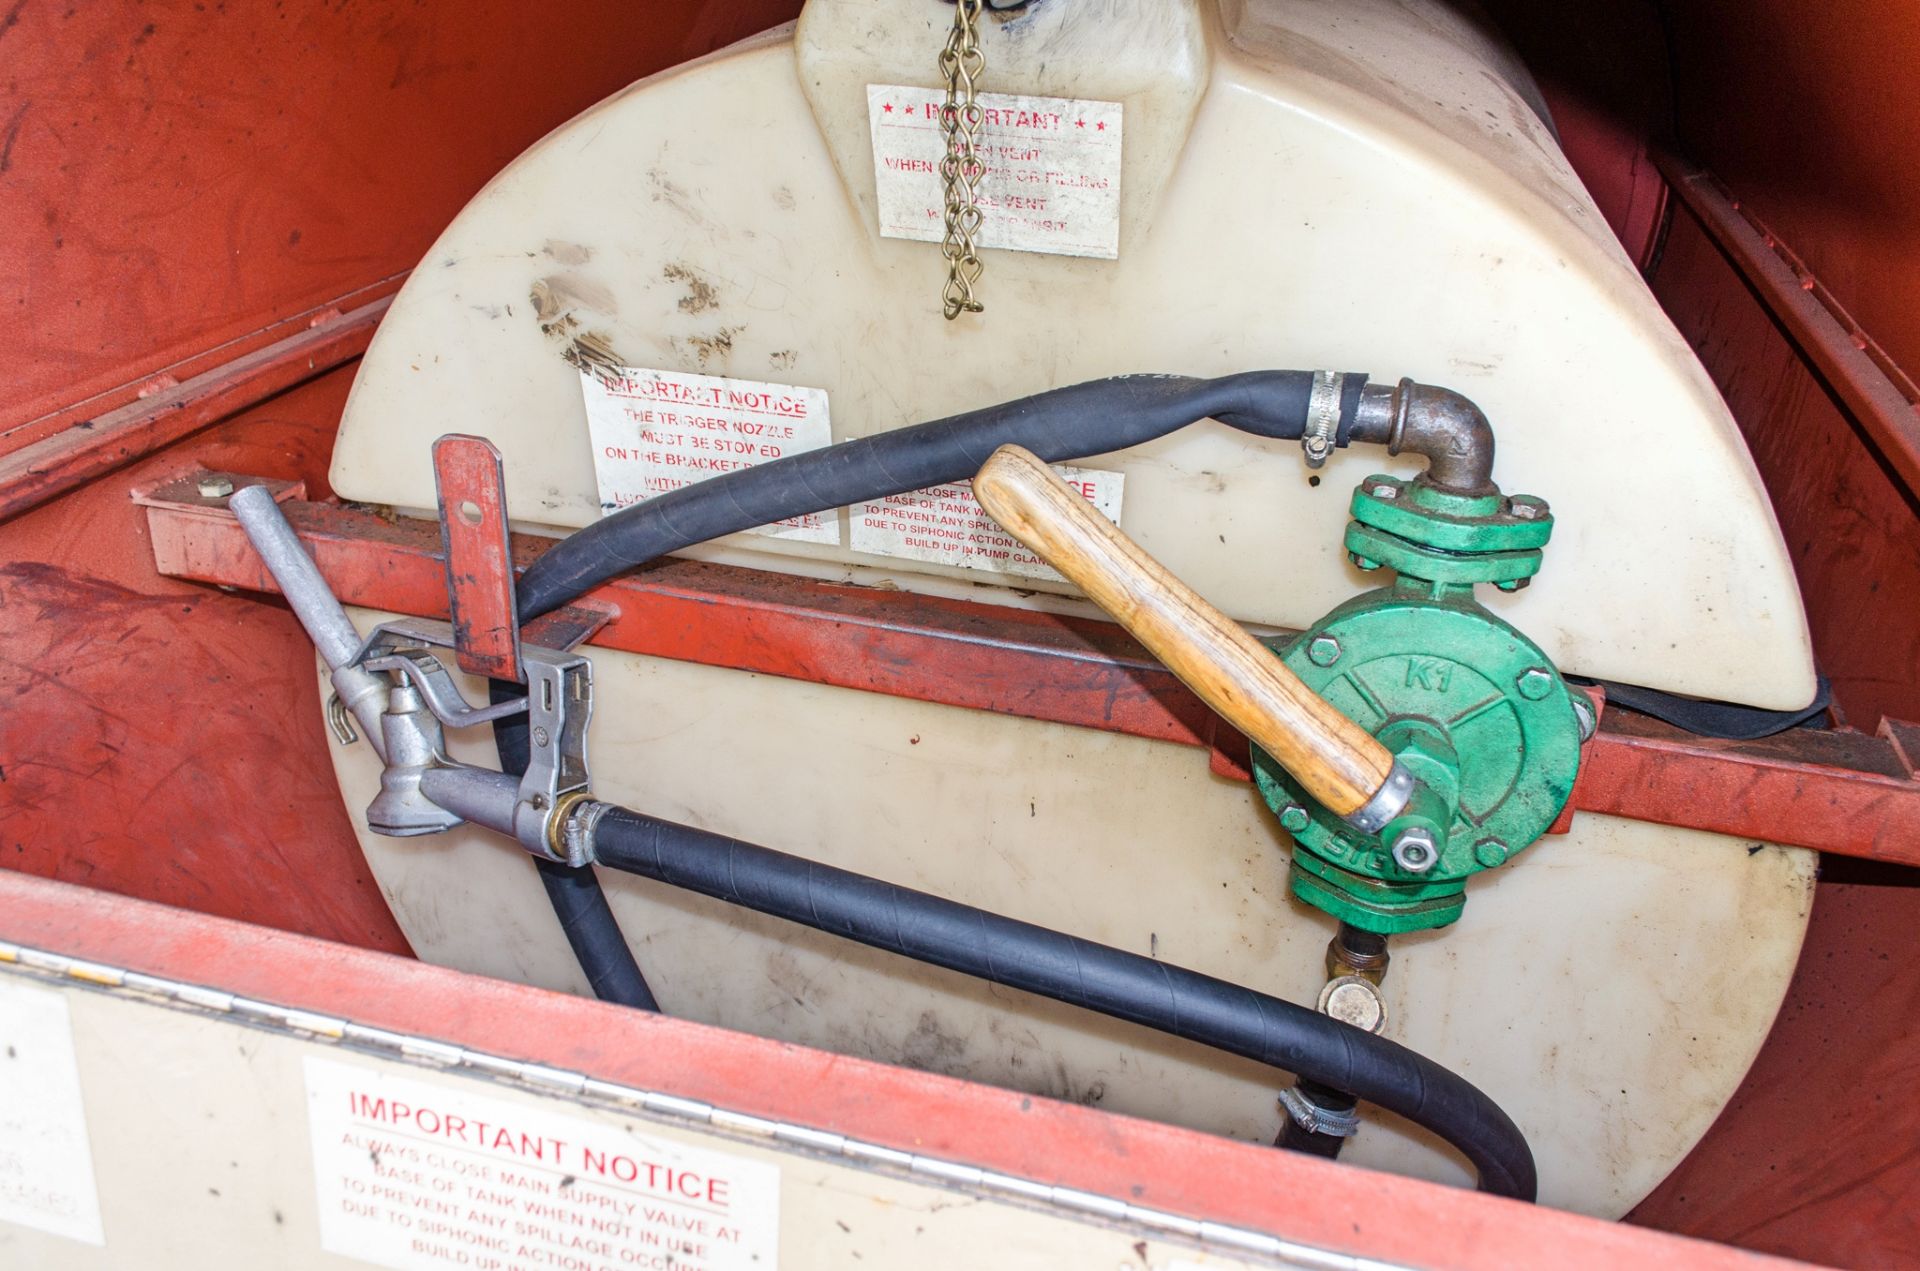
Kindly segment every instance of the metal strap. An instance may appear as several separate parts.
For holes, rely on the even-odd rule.
[[[1309,400],[1306,424],[1300,439],[1308,466],[1316,469],[1323,466],[1335,446],[1345,374],[1318,369],[1314,374]]]
[[[1279,1100],[1282,1107],[1296,1124],[1313,1133],[1343,1138],[1355,1136],[1360,1126],[1357,1108],[1342,1111],[1324,1108],[1310,1100],[1295,1086],[1280,1091]]]

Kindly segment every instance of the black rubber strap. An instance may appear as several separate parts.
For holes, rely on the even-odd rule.
[[[1644,687],[1568,677],[1576,682],[1598,684],[1605,689],[1607,708],[1622,708],[1653,717],[1696,735],[1731,740],[1756,740],[1807,724],[1823,716],[1831,700],[1830,682],[1823,676],[1818,678],[1816,696],[1806,708],[1784,711],[1772,711],[1731,703],[1684,697]]]

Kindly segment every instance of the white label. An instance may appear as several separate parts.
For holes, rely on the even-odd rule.
[[[95,1245],[105,1244],[67,1003],[59,992],[26,985],[0,982],[0,1223],[12,1223]]]
[[[985,166],[976,197],[984,218],[976,243],[984,247],[1110,259],[1118,255],[1123,106],[1118,103],[990,94],[976,96],[984,116],[975,151]],[[867,86],[881,235],[936,243],[944,238],[944,186],[939,169],[946,147],[939,121],[945,91],[888,85]]]
[[[601,506],[604,514],[718,475],[825,446],[832,440],[825,390],[684,373],[620,367],[615,374],[582,374],[582,384]],[[838,545],[838,516],[831,511],[782,521],[753,531],[773,537]]]
[[[1060,575],[997,525],[975,498],[968,482],[934,487],[855,506],[852,510],[850,545],[852,550],[952,566],[1057,580]],[[1053,470],[1117,525],[1121,515],[1124,474],[1055,465]]]
[[[779,1170],[772,1165],[627,1132],[595,1122],[310,1055],[304,1060],[321,1241],[325,1250],[401,1271],[587,1271],[776,1269],[779,1240]]]

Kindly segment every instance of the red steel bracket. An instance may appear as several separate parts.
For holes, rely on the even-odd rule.
[[[458,666],[465,672],[511,683],[522,681],[520,629],[517,618],[501,455],[495,445],[481,437],[450,433],[439,438],[432,449],[446,569],[446,581]]]
[[[597,609],[581,621],[604,621],[590,641],[602,647],[1186,744],[1209,751],[1215,772],[1245,780],[1245,744],[1169,672],[1114,624],[958,600],[840,585],[750,569],[668,559],[599,588],[580,604]],[[1891,722],[1880,735],[1804,728],[1750,743],[1701,738],[1624,711],[1606,711],[1585,753],[1571,808],[1904,864],[1920,864],[1920,782],[1907,758],[1920,752],[1920,728]],[[293,499],[282,506],[342,602],[425,617],[447,617],[445,554],[437,527],[421,521],[388,522],[371,512]],[[171,502],[158,491],[144,499],[159,573],[264,592],[274,590],[232,514],[195,498]],[[552,540],[515,534],[508,546],[517,571],[551,547]]]
[[[525,640],[537,647],[567,651],[590,639],[618,614],[617,608],[599,600],[585,600],[577,603],[563,606],[526,624],[522,633]]]

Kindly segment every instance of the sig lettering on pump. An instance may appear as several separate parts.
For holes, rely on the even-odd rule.
[[[613,371],[580,372],[602,515],[606,515],[703,480],[828,445],[831,441],[827,394],[821,389],[621,366]],[[839,545],[838,515],[831,511],[786,520],[750,531],[782,539]]]
[[[983,114],[977,151],[986,167],[975,200],[984,217],[976,241],[981,247],[1106,259],[1118,258],[1123,109],[1119,103],[985,93],[976,97]],[[894,85],[867,86],[880,233],[884,237],[940,242],[945,234],[944,189],[938,170],[946,144],[938,122],[945,91]]]
[[[401,1271],[513,1271],[533,1267],[564,1271],[625,1271],[629,1268],[710,1271],[777,1267],[780,1171],[773,1165],[492,1097],[456,1085],[432,1083],[310,1055],[305,1064],[321,1243],[326,1250]]]

